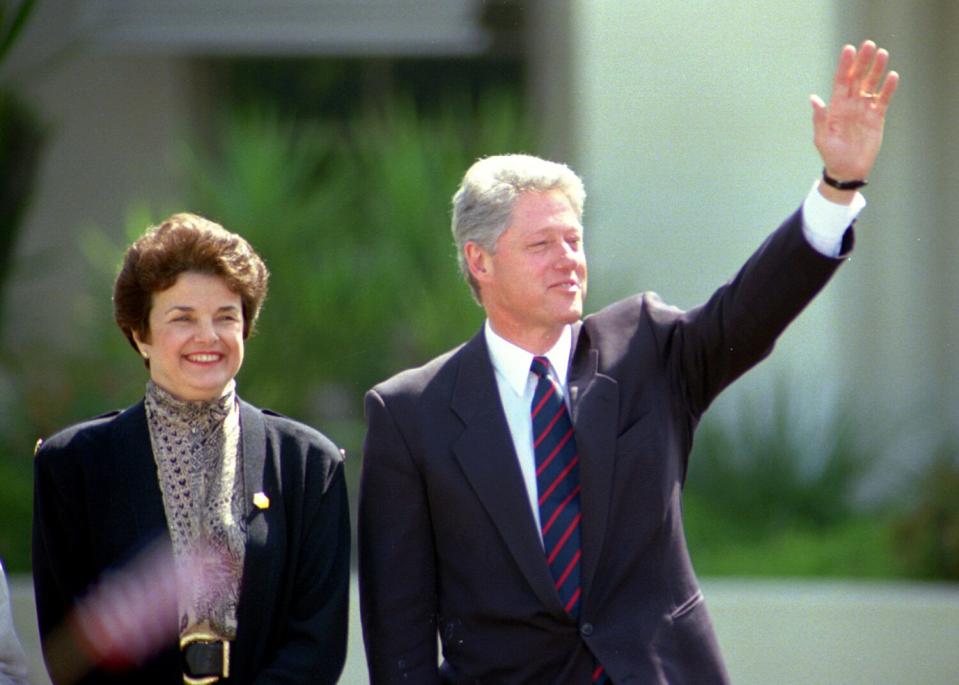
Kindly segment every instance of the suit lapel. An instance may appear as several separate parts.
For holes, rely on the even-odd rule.
[[[285,523],[277,523],[283,518],[283,505],[276,466],[267,453],[266,426],[260,410],[241,400],[240,420],[243,468],[246,539],[244,566],[237,620],[238,628],[236,656],[236,672],[239,677],[246,671],[245,664],[256,658],[256,647],[259,633],[272,619],[265,612],[271,604],[269,594],[278,584],[277,578],[283,559],[283,551],[272,548],[267,544],[271,521],[278,531],[283,529]],[[254,505],[254,496],[262,492],[271,502],[262,509]]]
[[[559,614],[565,613],[553,584],[533,517],[517,458],[499,396],[482,329],[462,350],[458,374],[452,396],[451,407],[464,423],[463,433],[453,445],[453,451],[471,486],[487,511],[526,579],[543,604]]]
[[[619,404],[617,383],[611,377],[598,373],[599,351],[589,347],[588,336],[579,322],[574,326],[570,370],[567,381],[576,440],[580,458],[581,499],[583,516],[582,532],[583,544],[582,585],[587,596],[604,544],[611,499],[615,460],[615,449]]]

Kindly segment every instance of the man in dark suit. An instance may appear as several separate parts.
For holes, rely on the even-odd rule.
[[[694,430],[703,412],[721,390],[769,353],[778,335],[827,282],[852,244],[851,225],[864,203],[858,191],[879,153],[885,112],[899,77],[886,71],[887,53],[868,42],[842,50],[829,105],[813,97],[814,138],[824,164],[823,177],[801,206],[705,305],[685,312],[665,305],[653,294],[638,294],[581,319],[587,280],[581,222],[584,193],[580,180],[565,166],[520,154],[487,158],[471,166],[453,200],[453,231],[463,272],[488,318],[482,330],[462,347],[374,387],[365,398],[368,423],[359,505],[360,586],[363,629],[372,683],[724,683],[728,679],[683,539],[680,500]],[[437,635],[444,659],[438,666]]]

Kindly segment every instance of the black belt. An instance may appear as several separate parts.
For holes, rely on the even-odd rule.
[[[182,636],[180,642],[181,659],[183,671],[183,682],[187,685],[211,685],[229,677],[230,673],[230,641],[221,639],[212,634],[197,632]]]

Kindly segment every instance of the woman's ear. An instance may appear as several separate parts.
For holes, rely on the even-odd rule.
[[[145,360],[149,360],[149,343],[143,340],[143,339],[137,331],[132,331],[131,333],[137,348],[140,354]]]

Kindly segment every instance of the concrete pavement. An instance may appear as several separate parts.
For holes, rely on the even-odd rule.
[[[702,586],[734,684],[743,685],[788,685],[794,683],[840,683],[844,685],[947,685],[959,683],[959,584],[842,581],[742,579],[704,579]],[[34,685],[49,685],[40,658],[30,577],[14,576],[9,578],[15,623],[32,663]],[[351,588],[351,613],[347,664],[340,682],[346,685],[364,685],[367,679],[359,621],[355,576]]]

